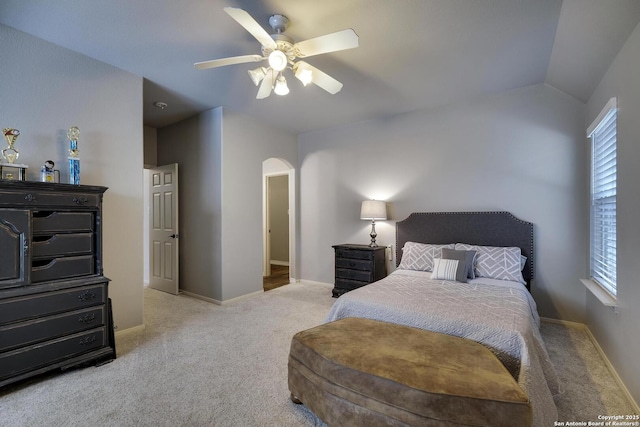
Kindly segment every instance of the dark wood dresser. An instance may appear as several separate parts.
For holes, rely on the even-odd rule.
[[[386,271],[385,254],[386,247],[382,246],[375,247],[371,247],[367,245],[342,244],[333,246],[335,253],[335,284],[332,293],[333,297],[338,297],[344,293],[368,284],[381,279],[387,275]]]
[[[102,200],[105,187],[18,181],[0,181],[0,387],[50,370],[83,364],[103,362],[115,358],[115,344],[107,278],[103,276],[102,255]]]

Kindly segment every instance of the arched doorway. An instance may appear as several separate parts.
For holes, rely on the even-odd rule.
[[[290,283],[295,283],[296,272],[295,249],[296,245],[295,224],[296,213],[295,186],[295,171],[292,165],[285,160],[277,158],[269,158],[263,162],[263,286],[265,291]]]

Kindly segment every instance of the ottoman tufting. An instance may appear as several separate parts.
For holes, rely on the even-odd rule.
[[[532,410],[528,397],[492,352],[481,344],[465,339],[405,326],[359,318],[346,318],[297,333],[292,340],[288,365],[288,383],[292,401],[302,403],[330,426],[531,426]]]

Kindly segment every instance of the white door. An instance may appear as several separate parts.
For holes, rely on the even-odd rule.
[[[150,196],[149,207],[149,287],[173,294],[179,294],[179,264],[178,259],[179,255],[178,204],[178,164],[170,164],[150,169],[149,192]]]

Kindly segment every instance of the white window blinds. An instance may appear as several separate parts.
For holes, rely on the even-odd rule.
[[[616,179],[617,171],[616,102],[613,97],[587,131],[592,143],[591,194],[591,230],[590,273],[592,278],[614,296],[616,295]]]

